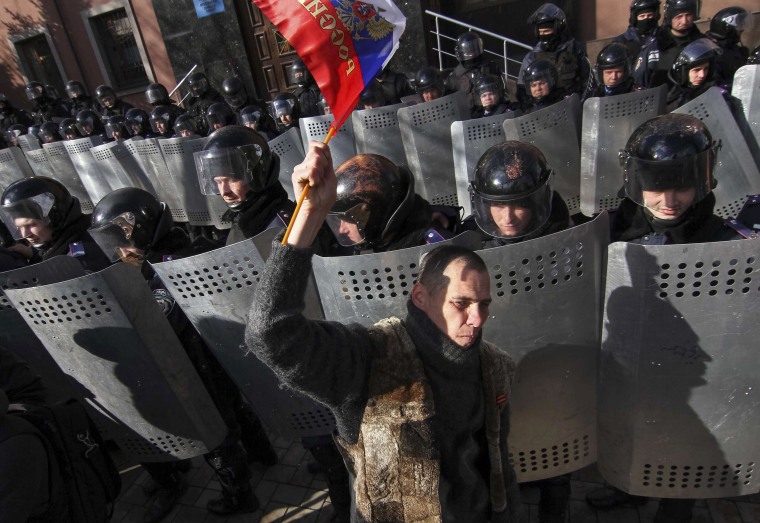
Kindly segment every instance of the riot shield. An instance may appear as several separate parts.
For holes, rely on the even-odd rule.
[[[157,140],[158,145],[166,162],[169,174],[176,188],[189,222],[192,225],[206,226],[212,225],[219,229],[228,229],[231,224],[222,220],[222,216],[226,213],[228,209],[220,195],[204,196],[201,192],[193,154],[202,150],[208,138],[173,138]]]
[[[617,208],[621,200],[617,195],[623,184],[622,170],[619,161],[619,151],[623,149],[633,131],[641,124],[665,112],[667,88],[663,85],[656,88],[614,96],[589,98],[583,106],[581,153],[581,185],[580,190],[581,212],[589,217],[603,210]]]
[[[180,343],[138,269],[127,264],[119,263],[103,271],[72,280],[23,290],[7,290],[6,295],[61,368],[87,390],[88,404],[121,423],[119,430],[111,435],[125,453],[139,462],[193,458],[206,453],[220,444],[226,436],[226,426]]]
[[[492,146],[505,141],[503,126],[504,120],[514,118],[515,114],[512,110],[505,113],[482,118],[454,122],[451,126],[451,134],[456,182],[458,205],[464,208],[464,216],[468,216],[472,213],[469,192],[469,183],[472,181],[477,163],[482,154]]]
[[[179,222],[188,222],[187,214],[180,193],[168,168],[164,157],[158,144],[158,140],[154,138],[136,140],[131,139],[124,142],[127,149],[139,162],[146,177],[150,182],[155,191],[154,193],[159,199],[167,204],[171,210],[174,221]]]
[[[111,186],[105,174],[101,172],[100,168],[90,151],[91,148],[102,144],[102,139],[99,137],[87,137],[74,140],[68,140],[62,142],[81,181],[90,197],[91,202],[96,205],[99,200],[111,191]]]
[[[354,135],[354,129],[350,122],[346,122],[342,126],[330,141],[330,148],[334,167],[336,169],[344,162],[357,154]],[[308,151],[308,141],[313,140],[323,142],[328,133],[330,125],[334,122],[334,115],[329,114],[315,117],[300,118],[299,123],[304,151]]]
[[[30,150],[25,153],[28,162],[35,176],[42,176],[56,179],[56,174],[47,151],[41,148],[40,149]]]
[[[581,105],[577,93],[548,107],[526,115],[504,121],[505,140],[516,140],[531,143],[539,148],[545,156],[550,167],[555,173],[554,188],[565,200],[571,215],[580,211],[580,145]]]
[[[295,201],[295,196],[293,190],[291,176],[295,167],[303,161],[305,154],[299,131],[295,126],[279,136],[268,142],[271,151],[279,156],[280,162],[279,178],[280,182],[287,192],[291,200]]]
[[[356,145],[356,154],[372,153],[381,155],[389,159],[398,166],[408,167],[397,115],[397,110],[411,104],[401,103],[372,109],[357,110],[352,113],[352,122]]]
[[[91,152],[97,165],[106,178],[112,190],[127,187],[133,187],[148,190],[152,189],[152,185],[148,180],[143,172],[140,164],[120,140],[92,147]]]
[[[315,280],[326,319],[349,323],[355,322],[369,326],[384,318],[392,316],[401,317],[406,316],[406,306],[413,284],[416,280],[421,255],[437,246],[451,243],[475,250],[481,247],[480,234],[468,231],[448,241],[427,245],[394,251],[343,257],[326,257],[314,256],[312,261]]]
[[[717,155],[714,175],[718,183],[713,191],[716,197],[715,213],[724,218],[733,217],[738,214],[749,195],[760,193],[760,175],[750,150],[742,135],[720,88],[714,87],[695,99],[680,107],[673,112],[693,115],[703,121],[708,128],[714,140],[722,145]]]
[[[457,193],[452,145],[451,125],[455,122],[469,119],[469,108],[466,93],[457,92],[438,99],[398,109],[397,115],[408,166],[415,178],[415,191],[433,205],[458,205]]]
[[[735,116],[740,129],[753,155],[756,164],[760,167],[760,87],[760,65],[747,65],[742,67],[735,73],[732,91],[732,95],[742,109],[736,112]]]
[[[65,147],[64,142],[53,142],[55,143],[44,144],[42,149],[46,152],[54,172],[53,178],[64,184],[71,194],[79,200],[81,209],[83,213],[91,213],[94,207],[89,194],[81,180],[77,171]]]
[[[261,252],[270,249],[272,236],[279,230],[269,230],[254,238],[196,256],[153,265],[154,269],[217,358],[252,405],[266,426],[284,436],[293,438],[329,434],[335,425],[329,409],[290,389],[282,386],[273,372],[253,355],[244,355],[244,334],[247,316],[264,262]],[[306,315],[312,317],[322,317],[318,299],[313,285],[306,297],[307,308]]]
[[[675,498],[715,498],[758,493],[760,482],[755,470],[760,459],[760,441],[754,428],[760,426],[760,404],[757,399],[760,376],[757,372],[756,346],[760,331],[756,313],[760,292],[755,274],[759,247],[754,239],[702,244],[656,246],[616,243],[609,245],[599,377],[599,444],[598,467],[605,479],[624,491],[643,496]]]
[[[17,136],[18,143],[21,149],[25,154],[30,151],[42,149],[40,142],[34,135],[28,134]]]
[[[10,147],[5,149],[0,149],[0,188],[4,189],[13,182],[23,178],[33,176],[33,172],[24,154],[20,148],[16,147]]]

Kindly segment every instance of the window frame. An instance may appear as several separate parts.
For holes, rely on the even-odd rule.
[[[9,46],[12,53],[18,69],[25,83],[32,81],[31,72],[28,65],[19,52],[17,45],[33,38],[44,35],[58,71],[64,85],[68,80],[67,76],[56,47],[47,26],[42,23],[24,30],[21,32],[8,35]]]

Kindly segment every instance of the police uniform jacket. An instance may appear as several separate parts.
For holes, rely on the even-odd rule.
[[[703,36],[695,24],[686,36],[682,37],[673,36],[669,24],[658,28],[655,34],[644,43],[634,66],[633,76],[636,86],[642,88],[650,88],[669,83],[668,73],[679,53],[691,42]]]

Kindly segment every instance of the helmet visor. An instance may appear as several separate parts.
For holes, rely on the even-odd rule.
[[[234,109],[239,109],[244,105],[247,100],[247,94],[243,92],[240,92],[235,94],[229,95],[225,95],[224,98],[227,104]]]
[[[641,206],[646,206],[645,197],[647,192],[659,193],[674,189],[679,190],[694,189],[695,193],[693,203],[700,201],[712,190],[712,171],[715,159],[715,152],[713,148],[709,148],[693,156],[671,160],[652,161],[634,157],[624,150],[620,152],[620,162],[623,169],[626,196]]]
[[[120,138],[124,138],[123,134],[124,124],[121,122],[110,122],[110,121],[105,124],[105,130],[107,137],[113,139]],[[116,137],[114,137],[114,133],[118,133]]]
[[[231,147],[194,153],[194,159],[199,179],[199,183],[202,194],[207,195],[221,195],[220,187],[221,179],[228,179],[241,180],[250,185],[253,181],[253,176],[256,166],[260,163],[263,152],[260,146],[255,144],[238,147]]]
[[[257,129],[262,115],[260,111],[251,111],[253,112],[241,113],[241,121],[243,125]]]
[[[529,235],[544,225],[549,218],[551,211],[552,187],[549,179],[528,194],[523,193],[512,196],[496,196],[483,194],[471,187],[471,198],[473,213],[477,224],[482,231],[493,237],[509,239],[517,239]]]
[[[197,80],[190,85],[190,91],[194,97],[199,97],[207,91],[208,85],[207,79],[203,78]]]
[[[78,85],[67,85],[66,90],[67,95],[70,99],[74,99],[84,95],[84,91],[82,87]]]
[[[146,90],[145,95],[147,100],[150,105],[160,103],[166,101],[166,94],[164,90],[159,88],[154,88]]]
[[[273,109],[275,118],[279,118],[283,116],[292,114],[293,110],[295,104],[293,99],[288,98],[283,100],[277,100],[273,102]]]
[[[48,226],[50,222],[49,218],[49,214],[55,202],[53,194],[49,193],[43,193],[0,207],[0,216],[11,234],[15,240],[23,239],[28,236],[28,228],[38,226]]]
[[[325,220],[335,236],[340,245],[348,247],[363,244],[366,240],[366,227],[370,217],[370,206],[365,203],[360,203],[343,212],[329,212]]]
[[[129,211],[118,216],[106,224],[88,230],[91,236],[111,262],[115,262],[121,259],[127,258],[131,255],[135,257],[135,253],[129,253],[130,250],[135,249],[135,245],[132,237],[135,225],[135,216]]]

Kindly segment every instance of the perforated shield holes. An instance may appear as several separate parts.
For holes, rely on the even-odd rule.
[[[174,176],[184,172],[178,170],[187,165],[182,163],[172,171],[168,168],[164,155],[158,145],[158,140],[154,138],[146,139],[131,139],[123,142],[129,152],[139,163],[145,176],[150,182],[159,200],[166,203],[171,210],[173,219],[178,222],[189,222],[181,189],[183,185],[181,180],[177,181]],[[176,150],[176,147],[171,147],[171,150]]]
[[[55,142],[48,144],[44,144],[43,149],[47,154],[54,172],[53,178],[64,184],[72,195],[79,200],[81,209],[85,213],[91,213],[94,208],[91,198],[80,178],[64,145],[64,142]]]
[[[305,156],[303,145],[300,138],[299,129],[292,128],[275,138],[268,143],[273,154],[277,154],[280,160],[280,167],[279,178],[280,182],[287,192],[291,200],[295,200],[291,179],[291,175],[296,165],[302,162]]]
[[[394,164],[407,167],[408,164],[403,145],[397,112],[400,108],[408,106],[402,103],[372,109],[353,111],[352,116],[352,122],[356,144],[357,154],[370,153],[382,155],[391,160]]]
[[[354,134],[352,123],[349,121],[344,123],[330,142],[330,148],[334,167],[336,168],[350,158],[356,155],[356,150]],[[304,151],[307,150],[309,140],[314,140],[322,142],[326,137],[330,126],[334,121],[334,116],[333,114],[303,118],[299,120]]]

